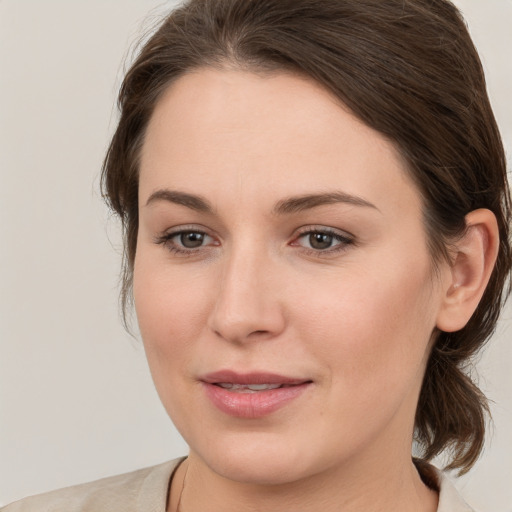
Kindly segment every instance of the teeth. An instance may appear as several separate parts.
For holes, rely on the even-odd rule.
[[[233,384],[231,383],[218,383],[217,385],[225,389],[231,389],[233,386]]]
[[[256,392],[266,390],[270,390],[279,388],[282,386],[279,384],[247,384],[247,385],[228,383],[218,383],[217,385],[225,389],[243,393]]]
[[[251,385],[247,385],[247,386],[250,390],[257,391],[273,389],[276,389],[280,387],[280,384],[249,384]]]

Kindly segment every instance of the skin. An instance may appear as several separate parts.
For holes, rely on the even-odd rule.
[[[453,287],[453,273],[447,263],[441,263],[439,275],[434,275],[422,218],[422,199],[392,143],[357,119],[327,91],[305,78],[285,73],[264,76],[235,70],[201,69],[178,78],[159,101],[149,125],[141,156],[139,201],[140,222],[134,270],[134,294],[138,320],[154,382],[166,410],[190,446],[190,457],[179,469],[172,486],[169,510],[175,511],[186,473],[181,508],[187,512],[244,510],[291,511],[435,511],[438,497],[422,483],[410,459],[414,416],[433,331],[460,290]],[[200,376],[226,368],[241,372],[266,371],[313,381],[302,395],[274,413],[258,419],[235,418],[219,411],[206,396]],[[291,197],[337,192],[359,198],[354,202],[339,201],[285,213],[276,213],[276,206]],[[307,231],[323,232],[327,229],[348,239],[321,250],[313,248]],[[165,190],[200,196],[211,205],[210,212],[175,203]],[[191,250],[182,246],[178,231],[205,232],[203,245]]]

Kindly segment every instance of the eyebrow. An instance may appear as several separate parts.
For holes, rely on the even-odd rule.
[[[340,191],[323,193],[309,194],[291,197],[278,201],[275,205],[272,212],[276,215],[283,215],[296,213],[317,207],[325,205],[341,203],[362,207],[371,208],[380,211],[376,206],[363,198]],[[159,189],[151,194],[146,203],[146,206],[157,201],[165,201],[180,205],[202,213],[214,213],[214,209],[210,202],[201,196],[174,190],[166,189]]]
[[[301,212],[306,210],[325,205],[341,203],[362,207],[371,208],[380,211],[375,205],[360,197],[340,191],[314,194],[308,194],[300,196],[291,197],[280,201],[276,204],[273,210],[274,214],[288,214]]]
[[[164,189],[159,189],[151,194],[146,203],[146,206],[157,201],[165,201],[184,206],[193,210],[204,213],[213,213],[214,210],[211,204],[204,198],[200,196],[179,191]]]

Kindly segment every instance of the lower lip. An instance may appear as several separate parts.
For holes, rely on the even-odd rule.
[[[203,383],[208,397],[215,406],[224,413],[235,417],[251,419],[260,418],[270,414],[285,406],[305,392],[311,383],[310,382],[286,387],[249,393],[234,392],[216,385],[207,383]]]

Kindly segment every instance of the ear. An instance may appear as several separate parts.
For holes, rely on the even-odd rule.
[[[455,243],[452,262],[443,285],[444,295],[437,319],[437,326],[441,331],[452,332],[462,329],[467,323],[476,309],[483,295],[493,270],[497,257],[499,245],[499,231],[495,215],[488,209],[479,209],[469,213],[466,217],[466,232],[462,238]]]

